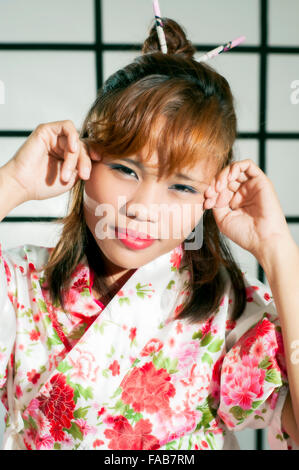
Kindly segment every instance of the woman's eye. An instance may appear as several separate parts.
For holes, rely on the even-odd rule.
[[[179,192],[196,193],[198,192],[193,189],[187,186],[183,185],[173,185],[177,187],[183,188],[184,189],[179,189]]]
[[[128,174],[132,173],[136,176],[137,176],[135,172],[131,169],[122,165],[109,165],[111,168],[126,174]]]
[[[110,164],[109,167],[116,170],[127,175],[133,174],[135,176],[137,176],[135,172],[132,169],[122,165],[118,164]],[[182,185],[178,184],[173,186],[183,189],[178,189],[179,192],[188,193],[197,193],[197,191],[192,188],[185,185]]]

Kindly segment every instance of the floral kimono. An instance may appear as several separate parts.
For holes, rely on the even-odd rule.
[[[177,318],[190,294],[190,274],[186,266],[181,266],[182,245],[138,268],[106,306],[94,298],[91,291],[94,274],[84,256],[72,274],[70,288],[63,291],[67,311],[51,303],[43,272],[35,271],[44,266],[52,249],[28,244],[0,251],[0,397],[7,410],[3,449],[88,450],[130,449],[134,450],[177,449],[183,450],[239,449],[234,432],[246,428],[266,428],[271,449],[294,449],[299,448],[281,427],[281,415],[288,388],[282,337],[277,312],[270,290],[258,280],[243,273],[247,294],[246,308],[237,322],[231,319],[234,297],[228,273],[224,293],[218,307],[207,320],[192,324]]]

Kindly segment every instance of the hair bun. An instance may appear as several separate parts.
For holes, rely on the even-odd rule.
[[[194,54],[197,52],[196,48],[192,45],[191,41],[187,39],[186,35],[182,27],[175,21],[169,18],[163,17],[161,19],[164,26],[164,32],[166,40],[167,46],[167,54],[182,54],[189,58],[193,58]],[[148,38],[144,41],[142,49],[143,54],[154,52],[161,51],[160,45],[155,22],[150,31]]]

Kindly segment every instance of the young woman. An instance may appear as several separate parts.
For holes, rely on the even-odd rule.
[[[1,252],[0,327],[0,381],[2,400],[7,409],[3,449],[238,449],[234,432],[246,428],[267,428],[270,446],[274,449],[299,448],[299,376],[298,372],[299,308],[299,250],[291,235],[272,183],[252,160],[234,161],[232,148],[238,132],[232,94],[228,82],[212,68],[193,59],[196,51],[176,22],[168,20],[164,23],[169,53],[161,54],[155,26],[144,44],[143,54],[106,81],[85,120],[79,136],[72,121],[60,121],[39,125],[9,162],[0,169],[1,220],[15,207],[25,201],[47,199],[71,190],[71,202],[59,242],[53,248],[25,244]],[[240,270],[232,256],[224,235],[253,254],[264,269],[271,288]],[[202,235],[202,243],[190,249],[190,233]],[[152,239],[141,240],[141,232]],[[182,217],[187,206],[187,218]]]

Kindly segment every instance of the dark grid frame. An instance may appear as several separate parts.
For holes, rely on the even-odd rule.
[[[299,139],[299,132],[266,132],[267,114],[267,72],[268,58],[269,54],[299,54],[299,47],[271,46],[268,45],[268,32],[269,0],[260,0],[260,22],[261,42],[259,46],[243,46],[237,49],[233,49],[228,53],[259,54],[260,63],[259,82],[259,130],[256,132],[238,132],[237,139],[254,139],[259,141],[258,165],[266,174],[266,144],[269,139]],[[103,85],[103,53],[106,51],[141,51],[141,44],[127,44],[123,43],[115,44],[103,43],[102,32],[102,0],[94,0],[95,42],[90,44],[72,43],[0,43],[0,50],[37,51],[91,51],[95,52],[96,62],[96,78],[97,90]],[[1,222],[46,222],[59,219],[54,217],[13,217],[7,216]],[[31,134],[32,130],[0,130],[0,137],[27,137]],[[255,446],[256,450],[262,450],[264,447],[264,431],[260,429],[255,431]],[[194,44],[197,50],[205,52],[214,49],[219,44]],[[288,224],[299,223],[299,216],[286,216],[286,220]],[[260,264],[258,264],[258,279],[265,283],[265,274]]]

